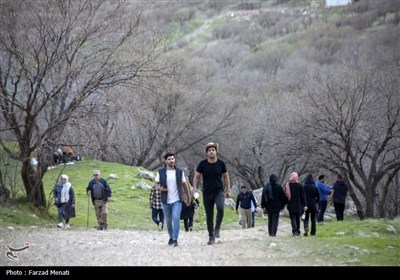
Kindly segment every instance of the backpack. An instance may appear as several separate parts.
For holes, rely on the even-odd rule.
[[[93,188],[93,197],[96,199],[103,199],[103,190],[104,186],[99,182],[95,182],[97,183],[93,184],[92,190]]]

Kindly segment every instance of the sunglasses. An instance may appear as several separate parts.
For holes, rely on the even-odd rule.
[[[93,176],[99,176],[99,174],[93,174]]]

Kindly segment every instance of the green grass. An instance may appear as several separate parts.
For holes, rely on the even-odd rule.
[[[76,201],[76,217],[70,220],[71,225],[75,227],[87,227],[87,222],[89,217],[89,227],[95,227],[97,224],[93,207],[86,194],[86,188],[89,182],[92,178],[93,169],[100,169],[102,177],[106,178],[112,190],[112,200],[108,205],[108,222],[110,228],[130,229],[141,230],[156,230],[156,226],[151,219],[151,210],[149,206],[149,198],[150,190],[143,190],[139,188],[132,189],[132,187],[137,185],[141,181],[152,187],[154,181],[137,177],[138,170],[146,170],[140,167],[128,166],[120,164],[89,160],[84,160],[71,165],[59,165],[47,172],[44,178],[45,191],[47,200],[52,196],[50,194],[60,174],[67,174],[74,189]],[[16,203],[8,203],[0,206],[0,226],[54,226],[57,222],[57,210],[54,205],[50,206],[49,213],[41,213],[36,209],[28,204],[22,198]],[[224,224],[224,228],[231,228],[230,223],[237,225],[238,217],[234,211],[230,209],[226,209],[225,213]],[[200,221],[194,225],[196,229],[206,229],[205,216],[202,204],[199,205]],[[116,174],[119,178],[113,180],[107,178],[111,174]]]

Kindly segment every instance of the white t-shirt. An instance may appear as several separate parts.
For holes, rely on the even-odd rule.
[[[170,204],[175,203],[173,202],[179,201],[179,195],[176,182],[176,171],[175,169],[171,170],[167,169],[166,172],[167,180],[166,178],[167,183],[167,187],[168,191],[167,196],[167,203]],[[159,172],[157,172],[155,180],[155,182],[159,183],[160,177]],[[186,180],[183,170],[182,173],[182,183],[186,182]]]

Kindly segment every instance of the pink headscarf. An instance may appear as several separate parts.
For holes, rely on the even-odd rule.
[[[290,182],[293,183],[299,182],[298,181],[298,173],[294,172],[293,171],[290,175]]]
[[[290,179],[289,182],[292,183],[297,183],[298,181],[298,173],[294,172],[293,171],[290,175]],[[289,183],[286,183],[285,188],[284,187],[285,194],[288,199],[289,202],[291,198],[291,193]]]

